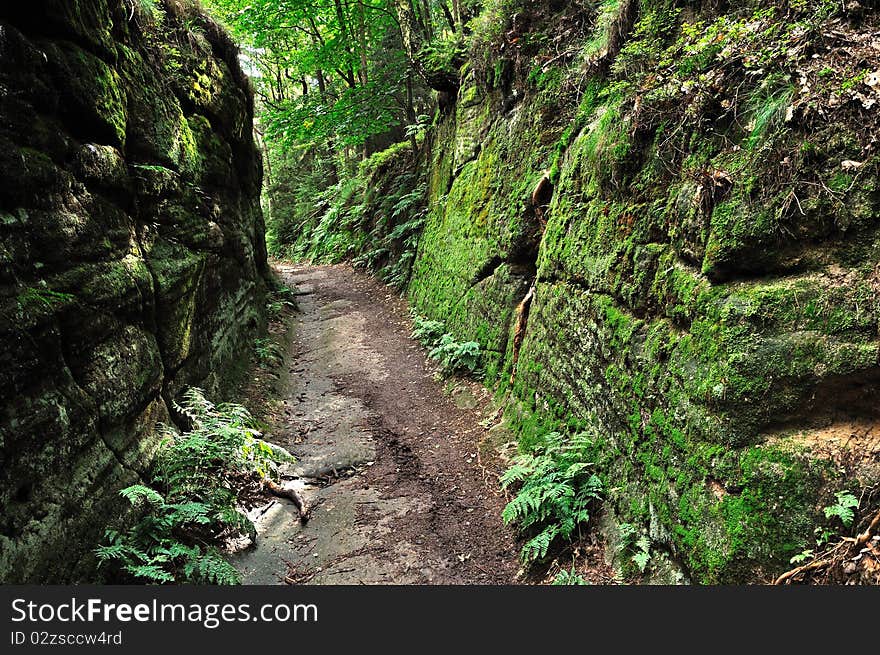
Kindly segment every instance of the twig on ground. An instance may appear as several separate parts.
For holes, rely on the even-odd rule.
[[[272,481],[267,479],[264,483],[264,488],[274,495],[291,500],[295,505],[299,511],[300,515],[300,520],[303,524],[308,521],[310,517],[310,508],[306,502],[296,490],[290,487],[283,487]]]

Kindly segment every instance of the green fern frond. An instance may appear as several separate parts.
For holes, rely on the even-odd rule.
[[[165,500],[161,494],[149,487],[142,485],[132,485],[121,490],[118,492],[134,506],[142,502],[155,505],[159,505],[164,504]]]
[[[188,576],[194,581],[218,585],[236,585],[241,583],[241,577],[237,570],[216,551],[212,549],[202,556],[188,563],[186,569]]]
[[[530,563],[545,558],[553,541],[559,532],[559,527],[555,525],[549,525],[537,535],[528,541],[522,549],[521,555],[523,562]]]
[[[516,484],[521,485],[516,495],[504,508],[502,517],[506,524],[516,524],[520,531],[532,534],[524,546],[521,555],[524,562],[529,563],[546,557],[555,540],[568,540],[576,533],[578,526],[590,521],[592,504],[600,499],[602,487],[601,479],[594,474],[586,474],[592,463],[576,459],[578,454],[559,432],[545,434],[542,444],[531,454],[520,455],[500,480],[504,489]]]
[[[132,503],[144,509],[126,529],[107,529],[104,543],[96,549],[96,555],[105,564],[115,563],[119,569],[133,578],[151,583],[196,582],[215,584],[234,584],[239,581],[236,571],[215,548],[204,546],[205,542],[214,542],[231,533],[253,534],[253,524],[237,508],[237,479],[242,476],[274,474],[277,463],[291,460],[289,453],[260,439],[260,433],[249,412],[241,406],[228,404],[213,405],[200,389],[188,389],[182,396],[178,409],[190,419],[192,429],[181,433],[167,426],[161,426],[162,444],[149,485],[131,485],[120,493]]]
[[[124,559],[129,553],[129,548],[123,544],[112,544],[110,545],[102,545],[95,549],[95,556],[102,562]]]
[[[137,579],[141,579],[149,583],[159,583],[157,584],[171,583],[175,581],[174,575],[161,567],[156,565],[149,564],[147,565],[131,565],[124,567],[127,572]]]
[[[590,585],[583,577],[579,575],[572,569],[571,571],[563,570],[558,573],[552,583],[553,586],[577,585],[579,586]]]

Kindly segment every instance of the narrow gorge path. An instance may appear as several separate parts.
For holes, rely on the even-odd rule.
[[[269,439],[295,454],[298,461],[285,472],[290,484],[297,485],[313,509],[311,521],[301,526],[295,506],[279,498],[250,512],[258,531],[257,546],[235,557],[245,584],[378,584],[501,584],[514,582],[519,565],[512,531],[503,526],[500,516],[505,500],[498,487],[499,461],[486,461],[477,448],[487,434],[488,393],[479,385],[460,381],[449,384],[435,380],[422,348],[410,338],[406,303],[375,280],[346,266],[300,267],[277,265],[281,280],[297,292],[299,308],[288,341],[279,421]]]

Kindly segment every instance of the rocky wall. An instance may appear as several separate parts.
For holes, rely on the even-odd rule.
[[[143,2],[124,0],[37,0],[27,3],[4,3],[0,10],[0,399],[0,578],[5,582],[58,582],[94,578],[93,551],[108,520],[122,510],[117,490],[136,481],[157,447],[156,422],[169,422],[173,398],[187,385],[198,385],[220,395],[240,372],[252,340],[263,320],[266,256],[260,204],[261,161],[252,139],[253,98],[231,40],[193,4],[182,0]]]

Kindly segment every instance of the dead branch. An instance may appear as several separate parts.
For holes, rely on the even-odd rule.
[[[310,517],[310,508],[306,502],[302,497],[295,489],[288,487],[284,487],[268,479],[264,480],[264,488],[271,493],[276,496],[289,499],[294,503],[298,510],[300,515],[300,520],[303,524],[308,521]]]
[[[781,575],[774,581],[773,585],[780,585],[786,581],[800,574],[811,570],[815,570],[831,564],[832,559],[823,559],[821,560],[816,560],[786,572]]]
[[[879,509],[872,519],[867,529],[856,538],[855,542],[856,546],[860,548],[866,544],[870,540],[877,529],[880,528],[880,511]]]

